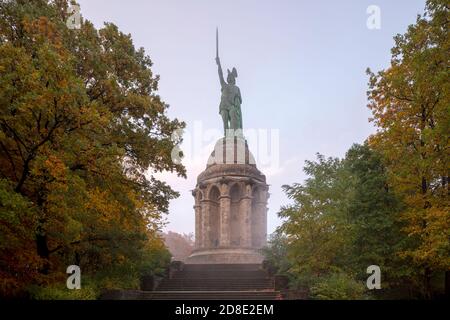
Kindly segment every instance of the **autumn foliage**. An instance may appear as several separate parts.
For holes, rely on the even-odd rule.
[[[68,1],[1,1],[0,9],[0,293],[7,296],[27,294],[32,287],[46,288],[65,284],[65,269],[70,264],[80,265],[84,277],[104,287],[135,286],[141,273],[158,272],[170,258],[158,234],[170,199],[178,195],[169,186],[153,177],[156,171],[169,170],[184,176],[184,167],[171,161],[171,150],[179,141],[172,138],[173,131],[185,125],[166,116],[167,106],[157,94],[158,77],[151,72],[152,62],[142,49],[135,49],[130,35],[121,33],[115,25],[108,23],[98,30],[88,21],[82,21],[80,30],[69,30],[66,25]]]
[[[406,223],[403,230],[413,240],[415,244],[400,254],[410,260],[420,271],[423,281],[423,291],[425,295],[431,295],[431,278],[435,271],[450,271],[450,238],[449,165],[450,85],[450,73],[448,68],[450,61],[450,41],[448,26],[450,15],[447,1],[428,1],[425,17],[418,17],[416,24],[410,26],[405,34],[396,36],[390,67],[375,74],[369,71],[370,81],[368,95],[374,122],[378,128],[378,132],[369,138],[369,144],[382,153],[388,170],[389,180],[394,190],[406,205],[398,217]]]
[[[163,234],[164,241],[168,249],[172,256],[173,260],[181,261],[185,261],[187,259],[194,249],[194,245],[193,234],[181,234],[174,232],[170,231]]]
[[[279,272],[290,276],[292,287],[308,288],[311,297],[322,299],[409,298],[434,298],[444,295],[450,296],[450,225],[449,188],[450,62],[449,11],[448,0],[430,0],[426,2],[425,14],[418,17],[416,23],[410,26],[405,34],[395,36],[390,67],[375,73],[369,70],[368,106],[373,115],[371,119],[377,128],[364,145],[353,145],[343,159],[329,158],[319,155],[317,161],[307,161],[304,170],[308,176],[305,182],[283,187],[286,193],[293,203],[281,208],[279,216],[285,220],[270,242],[266,255]],[[369,265],[379,265],[382,271],[382,290],[370,292],[360,287],[367,278],[366,269]]]

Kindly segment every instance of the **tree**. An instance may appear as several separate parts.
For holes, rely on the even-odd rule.
[[[63,278],[67,264],[78,264],[84,272],[93,275],[101,270],[107,275],[114,268],[125,270],[126,274],[135,275],[150,256],[147,251],[153,248],[161,252],[165,250],[158,232],[162,224],[162,214],[167,212],[169,200],[177,196],[176,192],[152,175],[156,172],[166,170],[185,176],[185,167],[172,161],[170,152],[181,140],[171,136],[175,130],[184,127],[184,122],[169,119],[166,114],[167,106],[157,94],[159,78],[151,72],[152,62],[142,49],[135,49],[130,35],[125,35],[109,22],[99,31],[88,21],[82,21],[80,30],[69,30],[66,26],[68,1],[19,0],[0,3],[0,172],[4,190],[26,211],[20,213],[29,218],[28,224],[18,223],[27,235],[19,245],[34,249],[35,255],[27,255],[29,262],[40,261],[38,276],[21,281],[18,271],[23,267],[21,263],[4,259],[17,244],[11,240],[1,244],[1,261],[11,261],[2,266],[2,271],[19,290],[31,283],[50,284]],[[2,196],[0,206],[5,214],[1,216],[1,225],[9,225],[12,218],[16,223],[19,212]],[[5,239],[12,239],[13,227],[7,227]],[[26,241],[34,238],[34,244]]]
[[[329,158],[319,155],[317,161],[307,161],[304,170],[309,176],[303,184],[296,184],[282,187],[295,203],[281,208],[279,216],[285,219],[279,230],[286,239],[270,250],[269,258],[286,249],[287,254],[287,272],[291,277],[293,283],[300,287],[309,287],[313,296],[328,297],[350,297],[347,291],[357,287],[361,298],[366,297],[360,290],[367,277],[366,270],[369,265],[379,265],[383,273],[383,290],[382,295],[386,297],[412,283],[414,271],[400,263],[397,253],[410,243],[400,231],[401,225],[398,221],[398,214],[402,204],[390,189],[387,180],[386,170],[381,161],[381,157],[366,144],[351,146],[344,159]]]
[[[166,245],[172,256],[172,259],[179,261],[185,261],[192,252],[194,248],[193,234],[181,234],[174,232],[170,231],[163,234],[164,241]]]
[[[380,155],[366,144],[361,145],[355,144],[347,151],[344,161],[344,168],[347,173],[347,179],[352,179],[352,196],[349,200],[347,217],[351,232],[351,241],[348,265],[354,272],[358,279],[362,281],[367,278],[366,268],[371,265],[378,265],[382,271],[383,281],[381,295],[387,296],[395,291],[403,291],[407,287],[414,287],[415,279],[415,271],[398,258],[398,253],[410,245],[408,238],[401,232],[402,224],[399,220],[399,214],[404,204],[394,193],[388,182],[387,172]],[[397,296],[405,293],[399,292]]]
[[[29,229],[35,225],[35,217],[33,213],[32,205],[30,201],[15,192],[11,183],[3,179],[0,179],[0,248],[1,255],[0,264],[0,293],[8,293],[19,296],[21,293],[19,289],[23,282],[30,282],[39,276],[37,271],[41,262],[37,256],[35,246],[30,246],[34,241],[33,233]]]
[[[282,186],[288,197],[294,201],[292,205],[283,206],[278,214],[281,218],[285,219],[279,230],[287,236],[287,256],[292,266],[288,271],[296,281],[299,287],[311,287],[321,277],[338,270],[337,260],[345,258],[350,236],[346,217],[347,197],[353,192],[349,188],[350,181],[342,178],[343,170],[342,161],[336,158],[326,158],[318,153],[316,162],[307,160],[304,169],[309,177],[303,184],[296,183],[291,186]]]
[[[420,269],[423,277],[422,288],[424,297],[432,297],[431,279],[434,273],[446,270],[447,286],[450,286],[450,236],[449,192],[449,147],[448,143],[449,129],[449,64],[450,40],[448,34],[449,8],[447,1],[437,0],[428,0],[424,16],[418,16],[416,23],[410,26],[405,34],[396,36],[390,67],[375,74],[368,70],[370,77],[368,96],[374,123],[378,128],[377,133],[371,136],[369,140],[370,145],[383,155],[390,182],[395,192],[404,200],[405,207],[400,216],[405,224],[404,230],[410,238],[414,240],[414,245],[403,251],[401,255]]]
[[[264,247],[262,251],[264,256],[267,263],[266,267],[270,273],[276,273],[282,275],[290,275],[288,271],[289,271],[292,265],[291,261],[287,255],[288,251],[287,249],[289,244],[287,236],[279,229],[270,235],[269,240],[266,247]]]

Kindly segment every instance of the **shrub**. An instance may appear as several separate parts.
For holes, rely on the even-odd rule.
[[[333,273],[333,274],[320,278],[311,288],[311,297],[315,299],[328,300],[354,300],[367,299],[368,297],[365,293],[366,289],[363,282],[357,281],[348,275],[344,273]]]

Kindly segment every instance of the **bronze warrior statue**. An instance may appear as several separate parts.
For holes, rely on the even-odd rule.
[[[227,68],[227,81],[225,82],[222,69],[218,55],[218,34],[216,29],[216,62],[218,66],[218,70],[221,87],[221,100],[219,109],[219,113],[221,114],[223,121],[225,135],[229,134],[236,135],[242,135],[242,118],[241,109],[242,99],[239,87],[236,85],[237,71],[234,67],[231,72]]]

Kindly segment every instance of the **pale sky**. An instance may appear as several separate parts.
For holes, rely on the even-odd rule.
[[[238,71],[237,84],[240,88],[243,99],[242,109],[244,129],[268,130],[279,133],[278,166],[266,165],[258,158],[259,152],[258,145],[250,144],[260,170],[266,175],[270,193],[268,219],[268,233],[272,233],[281,222],[276,215],[281,206],[290,202],[280,189],[283,184],[302,182],[305,177],[302,168],[305,160],[313,160],[316,152],[341,158],[353,143],[361,143],[375,130],[368,120],[370,113],[366,106],[367,77],[364,70],[368,67],[376,71],[389,65],[394,34],[405,32],[408,25],[415,22],[416,15],[423,12],[425,0],[316,0],[312,1],[238,0],[229,1],[201,0],[125,0],[79,0],[83,17],[91,21],[99,28],[105,21],[115,23],[122,32],[131,34],[136,47],[144,47],[154,64],[152,71],[160,75],[159,94],[170,107],[168,113],[171,118],[177,118],[187,123],[186,142],[182,147],[187,156],[183,162],[187,169],[187,180],[167,173],[158,175],[182,195],[171,202],[167,230],[183,233],[194,232],[194,202],[190,191],[195,187],[197,175],[205,168],[208,155],[212,150],[213,132],[223,129],[218,109],[220,98],[220,88],[215,61],[215,28],[219,26],[220,56],[223,69],[236,67]],[[371,4],[380,7],[380,29],[368,29],[366,22],[370,15],[366,11]]]

